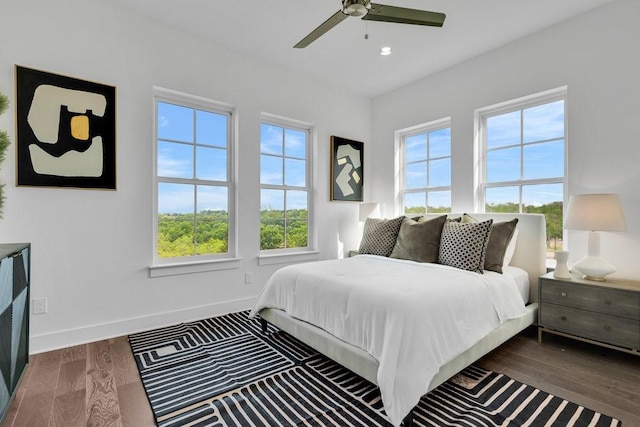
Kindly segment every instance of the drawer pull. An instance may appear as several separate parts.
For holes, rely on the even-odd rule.
[[[610,332],[612,330],[611,326],[607,325],[605,325],[604,328],[605,331]]]
[[[561,316],[561,320],[566,321],[567,320],[566,316]]]
[[[561,296],[564,297],[568,296],[567,295],[567,293],[565,292],[561,292]]]
[[[604,302],[606,305],[610,305],[613,303],[609,300],[605,300]]]

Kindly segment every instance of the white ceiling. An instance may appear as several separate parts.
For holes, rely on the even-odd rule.
[[[396,88],[542,29],[613,1],[606,0],[376,0],[383,4],[441,12],[447,15],[443,28],[379,22],[367,22],[355,17],[348,18],[305,49],[295,49],[291,47],[342,7],[340,0],[109,0],[108,2],[171,26],[203,36],[214,42],[245,54],[261,58],[294,71],[335,85],[356,94],[372,97]],[[380,48],[385,45],[392,46],[393,54],[386,57],[379,55]],[[366,31],[369,35],[368,41],[363,38]]]

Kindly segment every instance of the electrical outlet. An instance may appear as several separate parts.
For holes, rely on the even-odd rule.
[[[244,283],[247,284],[251,284],[252,282],[252,272],[245,272],[245,276]]]
[[[46,297],[44,298],[36,298],[32,300],[32,314],[36,315],[37,314],[45,314],[47,311],[47,299]]]

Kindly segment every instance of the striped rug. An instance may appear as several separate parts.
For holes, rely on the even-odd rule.
[[[128,338],[158,425],[162,427],[193,426],[333,426],[392,427],[385,416],[377,387],[283,332],[270,325],[267,334],[262,334],[259,320],[249,320],[245,311],[132,335]],[[423,398],[414,410],[414,426],[620,426],[619,421],[521,383],[503,375],[471,366]]]

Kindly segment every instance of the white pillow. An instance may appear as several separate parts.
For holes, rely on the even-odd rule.
[[[503,268],[505,268],[509,266],[515,251],[517,238],[519,233],[519,229],[517,227],[514,231],[514,232],[506,249],[503,261]]]

